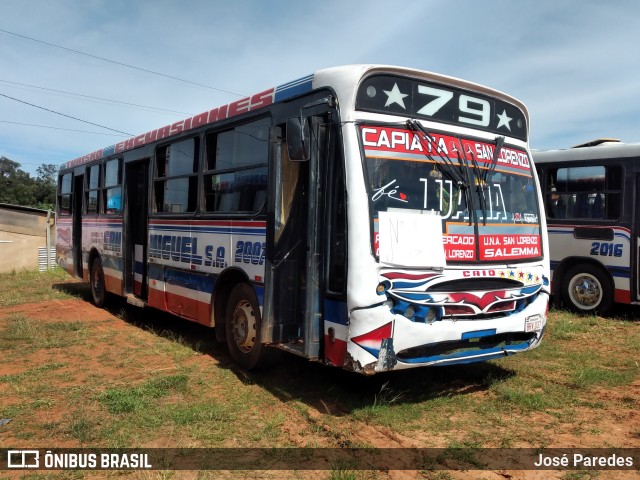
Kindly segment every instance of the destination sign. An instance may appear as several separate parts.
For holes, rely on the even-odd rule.
[[[366,79],[359,88],[356,100],[356,109],[403,116],[410,118],[421,118],[478,129],[523,140],[527,140],[527,127],[524,113],[516,106],[495,98],[445,85],[387,75],[378,75]]]

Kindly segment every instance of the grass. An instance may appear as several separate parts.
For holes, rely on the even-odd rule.
[[[98,397],[99,401],[105,406],[110,413],[114,414],[136,412],[149,408],[150,404],[156,399],[167,396],[173,391],[184,393],[187,388],[188,377],[185,375],[174,375],[150,379],[137,387],[121,388],[109,388]]]
[[[72,298],[71,294],[62,290],[52,288],[52,285],[63,282],[68,282],[70,278],[67,273],[60,269],[55,269],[48,272],[26,271],[13,272],[6,274],[0,274],[0,308],[25,303],[31,302],[35,299],[42,301]]]
[[[640,408],[636,386],[640,375],[640,315],[608,318],[575,315],[562,311],[550,312],[547,337],[537,350],[487,363],[395,372],[367,378],[287,355],[285,362],[266,372],[248,373],[235,369],[224,348],[214,342],[211,330],[153,310],[139,310],[116,302],[100,321],[84,319],[83,312],[96,312],[84,300],[80,300],[72,321],[52,309],[44,320],[33,313],[0,312],[0,418],[11,418],[12,422],[0,429],[0,437],[9,446],[182,447],[417,446],[442,448],[444,460],[474,464],[478,447],[558,446],[557,439],[590,446],[640,446],[640,428],[632,426],[613,438]],[[73,297],[69,292],[83,292],[65,287],[64,275],[24,273],[0,275],[0,306]],[[361,471],[349,464],[336,464],[320,478],[333,479],[387,478],[386,473]],[[429,479],[455,478],[428,465],[418,474]],[[569,472],[563,478],[594,478],[590,472]]]

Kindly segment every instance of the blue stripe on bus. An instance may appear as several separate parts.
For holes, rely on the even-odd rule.
[[[135,261],[134,272],[142,275],[144,272],[144,263],[141,261]]]
[[[496,329],[488,329],[486,330],[472,331],[463,333],[461,337],[462,340],[469,339],[482,338],[480,337],[492,336],[496,334]]]
[[[102,260],[103,268],[106,268],[119,271],[123,271],[124,263],[122,257],[115,257],[107,255],[103,255]]]
[[[587,225],[585,226],[569,226],[564,228],[552,227],[548,226],[547,230],[549,234],[571,235],[572,237],[574,234],[574,229],[582,227],[595,227],[591,225]],[[614,231],[614,237],[619,237],[624,239],[630,242],[631,238],[629,234],[622,232],[618,230],[613,227],[604,227],[596,226],[599,228],[612,228]],[[601,239],[597,241],[602,241]]]
[[[604,265],[605,268],[610,272],[612,276],[622,278],[631,278],[631,267],[611,266]],[[551,270],[556,270],[561,262],[559,261],[550,261]]]
[[[447,355],[436,355],[427,357],[407,358],[402,358],[399,362],[410,364],[416,364],[446,360],[452,360],[446,363],[447,365],[457,363],[468,363],[488,360],[488,359],[504,357],[511,354],[524,350],[530,347],[530,342],[525,342],[518,343],[499,347],[460,352]],[[479,354],[483,356],[478,358]]]
[[[323,305],[324,307],[324,318],[328,321],[338,324],[347,326],[349,324],[348,317],[348,310],[346,302],[327,299],[324,299]]]
[[[200,292],[211,293],[216,279],[210,275],[195,274],[191,272],[168,268],[164,270],[164,282],[171,284],[177,284],[191,290],[195,290]]]
[[[310,75],[279,86],[276,88],[275,97],[275,102],[279,102],[295,96],[309,92],[312,90],[313,75]]]
[[[197,274],[193,272],[179,270],[168,268],[155,264],[149,264],[148,273],[149,279],[165,282],[175,285],[179,285],[188,289],[206,293],[211,293],[219,276],[216,274]],[[264,304],[264,286],[259,284],[252,284],[260,307]]]
[[[150,232],[177,232],[187,234],[191,231],[193,233],[210,233],[217,234],[238,235],[261,236],[266,236],[266,228],[262,227],[226,227],[222,226],[218,227],[210,226],[192,226],[191,228],[180,225],[173,226],[169,225],[152,225],[148,228]]]

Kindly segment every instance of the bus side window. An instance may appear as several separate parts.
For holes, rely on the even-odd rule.
[[[86,214],[97,214],[98,212],[100,177],[100,165],[95,165],[87,167],[85,176],[86,182],[85,203]]]
[[[257,213],[263,208],[267,194],[267,169],[269,150],[268,140],[271,123],[270,118],[264,118],[225,131],[209,133],[206,137],[206,162],[204,176],[205,211],[216,213]]]
[[[165,213],[178,213],[195,212],[197,207],[197,201],[199,142],[199,138],[190,138],[160,147],[156,150],[156,170],[154,187],[155,195],[155,211]]]
[[[71,215],[71,203],[72,187],[72,183],[73,173],[65,173],[61,178],[59,182],[60,188],[58,197],[58,201],[59,213],[62,215]]]
[[[105,214],[114,214],[119,215],[122,211],[122,193],[121,189],[122,173],[122,160],[116,158],[105,162],[104,171],[104,187],[102,191],[102,207]]]

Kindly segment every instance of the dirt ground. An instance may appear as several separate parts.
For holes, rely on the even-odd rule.
[[[59,362],[66,365],[59,373],[68,371],[67,383],[59,386],[87,385],[94,381],[95,372],[115,378],[125,376],[122,380],[134,383],[142,379],[148,370],[159,371],[174,369],[174,360],[152,350],[136,358],[136,363],[142,362],[146,366],[125,371],[114,362],[110,365],[98,360],[107,356],[121,356],[137,346],[131,337],[132,329],[140,328],[106,310],[96,308],[84,299],[69,299],[19,305],[0,309],[0,327],[8,316],[21,315],[42,323],[63,321],[89,324],[91,337],[109,339],[103,342],[93,342],[93,351],[87,356],[81,343],[58,349],[39,349],[26,353],[22,362],[6,363],[0,360],[0,377],[24,373],[26,364],[31,367]],[[272,402],[273,412],[281,412],[283,420],[279,428],[280,438],[285,438],[287,446],[308,446],[311,431],[316,446],[328,448],[361,445],[383,448],[445,448],[450,437],[434,431],[415,431],[410,434],[398,432],[389,427],[360,420],[349,414],[340,403],[320,399],[314,406],[312,402],[305,417],[290,401]],[[547,447],[565,448],[597,446],[640,448],[640,382],[637,378],[633,383],[622,388],[598,388],[594,400],[614,407],[601,410],[598,425],[607,427],[575,430],[576,424],[594,423],[593,410],[577,409],[570,423],[554,425],[553,444]],[[501,471],[436,471],[431,472],[403,471],[375,472],[371,475],[359,472],[353,476],[340,477],[333,474],[330,478],[382,478],[403,479],[408,478],[459,479],[569,479],[596,478],[638,479],[640,475],[637,471],[576,472],[507,470]],[[78,441],[71,437],[55,439],[55,445],[51,445],[52,439],[45,436],[27,439],[13,437],[10,430],[0,428],[0,446],[49,447],[78,447]],[[193,355],[181,361],[205,369],[221,367],[229,368],[229,361],[223,346],[211,347],[213,354]],[[61,405],[61,409],[50,408],[34,411],[34,423],[62,421],[68,413],[66,403],[60,399],[55,405]],[[3,404],[11,405],[21,398],[7,383],[0,383],[0,398]],[[532,412],[523,428],[544,428],[549,422],[544,412]],[[329,478],[329,472],[281,473],[288,478]],[[147,447],[164,447],[177,444],[182,439],[159,437],[150,441]],[[462,393],[480,398],[487,393],[480,389]],[[177,473],[174,478],[197,478],[194,472]],[[262,388],[259,384],[238,384],[249,391]],[[265,477],[279,476],[277,472],[270,472]],[[620,410],[621,403],[630,407]],[[156,478],[133,476],[128,478]],[[80,362],[83,368],[75,368]],[[8,472],[0,472],[0,478]],[[640,466],[640,457],[635,460]]]

